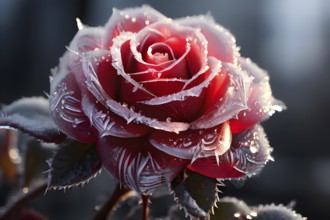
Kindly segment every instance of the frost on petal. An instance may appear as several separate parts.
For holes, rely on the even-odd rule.
[[[62,132],[75,139],[81,142],[86,143],[92,143],[93,139],[91,126],[88,119],[84,113],[81,108],[81,92],[76,82],[73,74],[67,74],[65,77],[54,86],[53,87],[49,99],[49,106],[50,112],[55,122],[58,126]],[[54,81],[57,81],[57,76],[55,76]]]
[[[155,131],[149,136],[149,140],[152,145],[158,149],[172,156],[184,159],[195,160],[198,158],[213,155],[219,156],[223,154],[229,149],[231,142],[231,136],[230,129],[228,123],[224,123],[216,127],[208,129],[198,130],[190,130],[181,132],[178,134],[171,133],[160,131]]]
[[[42,140],[46,142],[58,143],[64,140],[67,137],[62,133],[60,132],[58,127],[49,115],[49,109],[48,100],[42,97],[34,97],[30,98],[23,98],[16,101],[8,105],[4,106],[0,106],[0,128],[13,128],[17,129],[34,137]]]
[[[248,108],[247,103],[248,96],[252,79],[252,77],[248,76],[245,72],[238,68],[228,63],[222,63],[222,68],[225,73],[229,75],[230,79],[229,85],[224,97],[220,98],[214,106],[213,106],[199,118],[191,123],[191,129],[203,129],[213,127],[217,125],[225,122],[236,116],[241,111]]]
[[[189,124],[180,122],[176,122],[160,121],[154,118],[147,117],[136,111],[132,108],[128,107],[126,103],[122,104],[111,98],[106,92],[99,81],[98,76],[95,69],[96,69],[95,64],[87,60],[83,62],[83,67],[84,73],[87,79],[86,82],[88,90],[92,93],[97,100],[115,114],[126,120],[128,124],[134,121],[136,123],[141,123],[150,127],[157,129],[173,132],[178,132],[189,129]],[[121,74],[131,80],[131,82],[135,82],[128,75],[123,72]],[[105,53],[105,51],[101,51],[98,53]]]
[[[81,55],[87,52],[102,49],[103,41],[104,29],[100,27],[84,27],[83,29],[79,30],[71,42],[68,48],[68,50],[74,54],[79,55]]]
[[[118,180],[120,184],[124,185],[138,192],[145,192],[163,184],[172,181],[184,168],[188,162],[188,160],[179,159],[164,153],[151,146],[146,138],[126,138],[124,139],[120,138],[106,137],[101,139],[98,145],[98,152],[103,166]]]
[[[235,44],[236,40],[228,30],[213,21],[215,20],[209,16],[195,16],[189,17],[174,20],[181,25],[197,28],[199,28],[204,36],[208,42],[208,56],[213,56],[222,61],[222,62],[235,63],[237,62],[237,58],[239,55],[238,49]]]
[[[119,35],[123,32],[138,32],[143,28],[157,21],[164,20],[170,20],[159,12],[152,8],[145,5],[141,7],[131,8],[121,10],[113,9],[113,13],[111,17],[105,26],[106,33],[105,38],[109,40],[104,43],[106,48],[110,48],[112,44],[112,39]]]
[[[275,99],[272,95],[272,93],[267,72],[260,68],[249,59],[244,58],[240,58],[239,62],[241,63],[242,69],[248,73],[248,75],[253,77],[249,94],[247,105],[248,105],[248,109],[242,111],[238,114],[237,118],[231,120],[231,125],[233,133],[237,133],[243,130],[267,119],[276,111],[281,111],[285,109],[285,105],[280,101]]]
[[[272,157],[270,154],[272,150],[269,146],[269,144],[264,131],[262,127],[257,125],[252,128],[235,135],[233,135],[232,143],[230,149],[226,153],[219,157],[218,162],[215,156],[203,157],[199,158],[187,167],[193,171],[212,178],[226,179],[235,178],[239,178],[245,176],[251,176],[257,174]]]
[[[207,61],[207,41],[201,33],[199,29],[183,26],[181,26],[175,23],[163,22],[158,22],[143,29],[132,38],[131,45],[131,49],[134,56],[137,61],[137,67],[138,71],[144,71],[150,69],[154,69],[155,72],[160,71],[159,64],[148,63],[147,60],[157,54],[158,56],[163,54],[163,60],[165,54],[169,59],[165,59],[176,61],[174,62],[168,62],[165,64],[171,64],[164,66],[164,69],[160,72],[162,73],[160,78],[176,78],[187,79],[194,75],[202,69]],[[175,70],[178,65],[181,69],[186,71],[177,71]],[[185,66],[181,65],[185,64]]]
[[[135,137],[139,137],[144,135],[148,133],[150,129],[146,126],[141,124],[131,123],[128,124],[124,119],[116,115],[107,109],[96,100],[88,95],[84,95],[82,102],[82,108],[84,112],[89,118],[91,125],[95,127],[98,132],[100,137],[108,136],[112,136],[124,138]]]
[[[208,86],[214,77],[220,72],[221,68],[221,63],[217,60],[213,58],[209,58],[209,63],[208,61],[209,66],[210,67],[205,70],[209,69],[211,73],[207,75],[209,76],[201,83],[200,84],[189,89],[184,90],[177,93],[165,96],[153,98],[149,100],[145,101],[140,102],[148,105],[158,105],[167,103],[175,101],[183,101],[188,97],[196,97],[200,96],[201,93],[204,88]]]
[[[135,111],[131,108],[128,108],[128,106],[124,104],[123,105],[113,100],[109,99],[106,103],[109,110],[125,119],[127,123],[131,123],[133,121],[137,123],[141,123],[155,129],[159,130],[163,130],[169,132],[173,132],[178,133],[186,130],[190,127],[188,123],[181,122],[161,121],[160,121],[154,118],[150,118],[143,115],[142,114]]]

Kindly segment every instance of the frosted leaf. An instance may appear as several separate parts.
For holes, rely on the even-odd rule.
[[[227,62],[236,64],[239,56],[238,48],[236,46],[236,41],[233,35],[226,29],[220,25],[215,22],[213,18],[209,15],[205,16],[206,15],[196,16],[188,17],[177,19],[174,21],[181,25],[200,29],[201,32],[204,36],[208,42],[208,46],[207,50],[208,52],[208,56],[213,56],[222,61],[223,62]]]
[[[103,165],[119,182],[120,184],[125,185],[138,192],[146,192],[156,187],[169,182],[183,170],[188,161],[175,158],[164,153],[151,146],[146,138],[131,138],[127,139],[105,137],[101,139],[98,145],[99,154]]]
[[[76,141],[71,140],[65,142],[60,145],[56,153],[52,159],[48,161],[50,168],[48,172],[48,189],[60,189],[78,185],[82,184],[89,181],[93,177],[99,172],[101,168],[101,164],[98,158],[95,146],[83,144]]]
[[[230,79],[230,83],[227,91],[223,98],[220,99],[211,109],[199,118],[191,123],[191,129],[203,129],[213,127],[217,125],[225,122],[234,117],[241,111],[248,108],[247,103],[248,96],[251,82],[253,78],[246,75],[247,74],[236,67],[228,63],[222,63],[222,70],[228,72]]]
[[[66,136],[58,130],[59,129],[49,115],[49,107],[48,100],[42,97],[33,97],[31,98],[23,98],[16,101],[8,105],[0,106],[0,128],[13,128],[17,129],[34,137],[42,140],[46,142],[51,142],[58,143],[64,140]]]
[[[153,98],[149,100],[145,101],[141,101],[141,103],[151,105],[159,105],[175,101],[182,101],[186,99],[188,97],[199,97],[203,89],[209,85],[209,84],[213,79],[221,70],[221,62],[213,58],[209,58],[209,68],[211,72],[207,78],[203,82],[196,86],[186,90],[180,91],[180,92],[165,96],[161,97]],[[207,69],[204,71],[207,71],[208,67]]]

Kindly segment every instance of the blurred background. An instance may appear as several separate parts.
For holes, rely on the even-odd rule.
[[[274,96],[284,101],[289,109],[276,115],[263,124],[274,151],[275,162],[270,162],[260,175],[247,181],[239,190],[228,183],[222,189],[224,195],[237,197],[252,205],[273,203],[286,205],[294,201],[296,210],[310,219],[328,219],[330,215],[330,145],[328,141],[330,117],[330,4],[330,0],[271,0],[267,1],[255,0],[227,0],[217,1],[211,0],[197,1],[179,0],[171,1],[131,0],[78,0],[66,1],[44,0],[0,0],[0,103],[9,103],[16,99],[23,97],[43,95],[48,91],[50,68],[55,67],[77,30],[75,18],[79,17],[85,25],[96,26],[105,24],[111,15],[113,7],[121,8],[148,4],[169,17],[175,18],[191,15],[211,13],[216,21],[231,31],[237,40],[237,45],[241,47],[241,54],[251,59],[269,72]],[[111,178],[104,174],[93,180],[83,188],[70,189],[66,192],[51,192],[40,200],[34,208],[46,214],[51,213],[55,206],[60,212],[52,213],[54,219],[70,219],[78,213],[85,217],[79,219],[90,219],[95,206],[103,202],[111,193]]]

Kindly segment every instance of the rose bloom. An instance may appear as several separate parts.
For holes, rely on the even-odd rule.
[[[144,192],[171,181],[186,169],[190,170],[211,178],[224,179],[239,178],[252,175],[258,172],[270,158],[271,150],[262,127],[258,124],[283,107],[280,102],[273,98],[267,73],[248,59],[241,57],[233,36],[209,16],[195,16],[172,20],[147,6],[119,11],[115,9],[110,19],[105,26],[93,28],[84,26],[78,22],[79,30],[61,59],[58,67],[53,70],[50,95],[50,110],[55,122],[63,133],[80,142],[96,145],[102,165],[122,184],[136,191]]]

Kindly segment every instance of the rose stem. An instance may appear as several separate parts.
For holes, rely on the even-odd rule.
[[[15,219],[17,218],[17,215],[19,215],[21,210],[23,209],[28,202],[40,194],[44,193],[47,188],[47,184],[46,181],[41,181],[43,182],[38,183],[32,190],[21,197],[10,206],[5,211],[0,218],[0,220]]]
[[[106,220],[109,215],[115,210],[115,208],[118,204],[120,202],[128,198],[129,197],[134,195],[134,193],[132,190],[123,188],[118,183],[111,197],[110,198],[103,206],[98,212],[94,218],[94,220]]]
[[[149,199],[149,195],[142,195],[143,209],[143,220],[148,220],[149,210],[149,204],[150,200]]]

